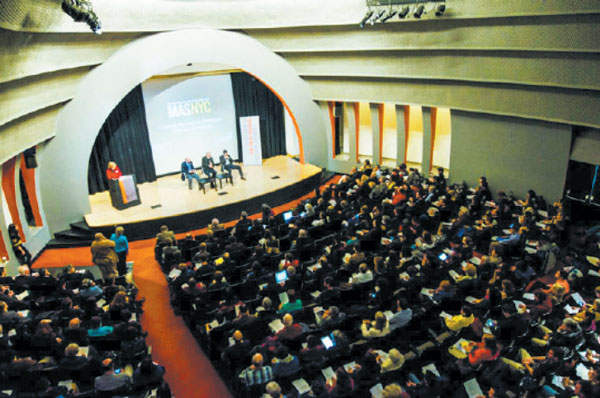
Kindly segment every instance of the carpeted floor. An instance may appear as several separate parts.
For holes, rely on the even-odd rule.
[[[175,315],[170,304],[168,286],[164,275],[154,257],[154,238],[130,243],[128,261],[134,261],[133,276],[139,290],[139,299],[145,299],[144,314],[141,318],[142,327],[148,332],[147,343],[152,346],[153,358],[167,368],[166,378],[175,396],[179,398],[222,398],[231,397],[226,387],[196,342],[183,320]],[[62,267],[68,264],[79,266],[91,265],[91,256],[89,247],[46,250],[34,263],[33,268],[47,268]],[[276,214],[298,205],[301,201],[315,195],[312,193],[273,209]],[[204,232],[205,228],[178,234],[176,238],[183,238],[188,232],[194,235]],[[325,185],[339,181],[339,175],[330,180]],[[249,218],[258,218],[261,214],[254,214]],[[230,221],[227,226],[233,225],[237,221]]]

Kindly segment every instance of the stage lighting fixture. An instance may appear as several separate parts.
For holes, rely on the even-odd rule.
[[[63,0],[61,4],[62,10],[72,18],[76,22],[85,22],[95,34],[102,34],[102,30],[101,23],[94,11],[90,0]]]
[[[418,19],[421,18],[421,17],[424,12],[424,5],[419,5],[415,10],[413,14],[414,17]]]
[[[388,20],[393,17],[397,14],[397,11],[395,10],[390,10],[381,20],[381,21],[379,22],[384,23]]]
[[[364,28],[365,25],[368,20],[372,17],[374,12],[373,10],[369,10],[365,15],[361,21],[359,25],[362,28]]]
[[[407,16],[409,12],[409,8],[408,6],[404,6],[398,13],[398,17],[399,19],[403,19]]]
[[[383,17],[383,16],[386,12],[385,10],[381,10],[373,16],[370,20],[369,22],[372,26],[373,25]]]
[[[435,16],[437,16],[438,17],[443,15],[446,9],[445,4],[440,4],[436,6],[435,11]]]

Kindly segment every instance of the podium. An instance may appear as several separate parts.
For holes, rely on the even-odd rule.
[[[115,180],[109,180],[109,192],[112,206],[117,209],[121,210],[141,204],[139,192],[134,175],[124,175]]]

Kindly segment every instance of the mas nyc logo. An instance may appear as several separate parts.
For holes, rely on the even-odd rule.
[[[188,100],[169,102],[167,103],[168,115],[169,118],[174,118],[192,116],[209,113],[211,113],[212,109],[211,105],[210,98],[200,98]]]

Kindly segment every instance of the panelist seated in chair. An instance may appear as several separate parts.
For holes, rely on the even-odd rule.
[[[205,156],[202,159],[202,167],[203,171],[211,180],[211,187],[215,184],[214,179],[216,177],[217,173],[215,169],[214,168],[214,161],[212,157],[210,152],[207,152]]]
[[[238,170],[239,173],[242,180],[245,180],[242,169],[239,165],[235,165],[230,155],[229,155],[227,150],[223,150],[223,154],[220,157],[220,163],[223,167],[223,168],[228,174],[232,175],[232,170],[234,169]]]
[[[202,185],[200,177],[196,171],[192,161],[189,157],[186,157],[184,162],[182,162],[181,167],[182,179],[187,179],[188,183],[188,186],[191,191],[192,187],[192,179],[195,179],[198,183],[198,188],[202,190]]]

